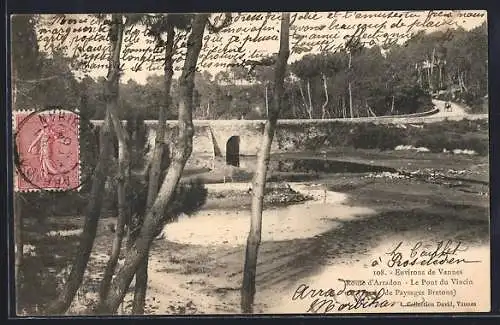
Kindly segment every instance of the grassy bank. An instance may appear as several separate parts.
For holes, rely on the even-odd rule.
[[[369,149],[392,150],[399,145],[412,145],[416,147],[426,147],[432,152],[442,152],[444,148],[448,150],[461,149],[473,150],[480,155],[487,155],[489,150],[488,137],[488,120],[468,120],[464,119],[460,121],[445,121],[437,123],[414,125],[400,125],[392,124],[386,125],[370,123],[360,123],[352,124],[339,122],[326,125],[318,125],[305,130],[299,125],[288,125],[278,130],[276,138],[280,149],[286,151],[319,150],[337,147],[349,147],[357,149]]]

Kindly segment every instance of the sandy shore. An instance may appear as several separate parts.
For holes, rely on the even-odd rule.
[[[350,231],[338,239],[337,250],[336,244],[322,234],[338,231],[341,235],[343,225],[358,219],[369,219],[377,215],[373,209],[347,204],[348,196],[342,193],[327,191],[321,186],[311,186],[307,184],[291,184],[294,190],[315,197],[312,201],[286,207],[265,210],[263,217],[262,240],[257,274],[256,313],[348,313],[488,311],[490,306],[489,296],[485,294],[489,289],[489,245],[469,247],[459,257],[480,262],[468,264],[436,266],[433,270],[460,270],[460,276],[454,276],[455,280],[473,280],[473,285],[454,285],[449,275],[402,276],[395,273],[407,271],[429,273],[430,266],[422,266],[389,268],[383,265],[373,267],[372,263],[380,257],[387,264],[387,254],[400,242],[404,243],[401,249],[404,255],[417,243],[416,237],[392,235],[384,238],[376,245],[371,247],[370,229],[358,228],[356,232]],[[244,246],[249,225],[249,211],[203,210],[190,218],[186,218],[165,228],[166,239],[184,247],[178,254],[169,255],[171,260],[179,259],[179,267],[166,262],[164,258],[152,258],[150,270],[150,294],[170,305],[183,305],[182,310],[165,313],[240,313],[239,304],[244,254]],[[344,293],[336,297],[330,306],[331,297],[307,297],[303,299],[293,299],[301,285],[306,285],[313,290],[388,290],[380,299],[392,305],[382,307],[351,308],[344,307],[355,305],[357,299]],[[209,185],[209,191],[244,190],[248,188],[248,183]],[[447,281],[446,285],[437,283],[433,286],[411,284],[412,278],[416,281],[426,280]],[[346,280],[365,280],[365,284],[358,286],[344,286]],[[417,239],[431,246],[437,243],[431,236]],[[428,294],[428,288],[447,291],[441,295]],[[368,281],[390,281],[395,283],[386,285],[378,283],[368,285]],[[183,271],[163,272],[171,267],[178,267]],[[385,269],[385,274],[375,276],[374,270]],[[183,261],[189,261],[195,266],[181,267]],[[463,302],[474,302],[471,306],[457,305]],[[412,296],[412,292],[425,292],[421,295]],[[189,247],[198,252],[193,256]],[[160,307],[157,313],[162,314]]]
[[[292,189],[306,195],[312,196],[314,199],[305,203],[264,210],[262,221],[262,241],[281,241],[315,237],[339,225],[339,222],[366,215],[373,214],[374,210],[362,207],[357,207],[345,205],[347,196],[341,193],[319,189],[301,183],[291,184]],[[184,244],[209,246],[214,245],[228,245],[237,246],[245,244],[250,225],[250,210],[229,211],[225,209],[203,209],[192,216],[183,218],[177,222],[165,226],[164,231],[165,237],[170,241]],[[208,191],[235,190],[244,190],[249,188],[248,183],[228,183],[224,184],[207,184]]]

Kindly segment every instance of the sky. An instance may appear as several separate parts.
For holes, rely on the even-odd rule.
[[[290,47],[292,51],[288,62],[292,62],[309,53],[318,53],[322,50],[330,52],[345,43],[345,36],[350,35],[364,28],[364,32],[361,38],[367,46],[392,42],[401,43],[420,30],[431,32],[441,29],[462,27],[467,30],[473,29],[486,21],[486,11],[415,11],[325,12],[291,13]],[[278,53],[280,13],[236,13],[230,26],[216,35],[205,32],[203,46],[200,55],[198,69],[208,71],[213,75],[224,69],[216,65],[232,62],[232,58],[215,57],[226,47],[226,56],[237,55],[237,63],[244,59],[256,59],[261,55]],[[106,39],[96,37],[89,39],[90,34],[79,27],[87,27],[93,18],[87,15],[66,15],[64,20],[54,20],[52,15],[45,15],[43,21],[52,23],[42,25],[45,31],[38,30],[40,46],[48,49],[48,45],[65,46],[67,54],[78,56],[75,45],[93,46],[94,51],[98,46],[105,47],[107,43]],[[152,47],[151,40],[143,35],[144,29],[137,29],[125,35],[122,57],[138,58],[144,54],[143,48]],[[159,65],[156,71],[143,70],[133,72],[134,60],[121,60],[126,63],[121,81],[126,82],[131,79],[143,85],[149,76],[164,73]],[[100,60],[102,68],[90,70],[89,75],[93,77],[105,76],[107,60]],[[71,18],[79,20],[87,18],[85,22],[67,23]],[[161,59],[163,53],[159,53],[155,56]],[[83,75],[82,71],[75,71],[77,75]],[[212,21],[221,16],[213,15]],[[178,68],[183,64],[179,61]],[[178,76],[178,72],[173,76]]]

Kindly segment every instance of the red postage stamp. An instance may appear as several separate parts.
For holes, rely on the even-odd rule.
[[[73,112],[64,110],[54,110],[41,112],[19,111],[13,112],[13,119],[17,154],[15,182],[14,187],[15,191],[34,191],[45,190],[60,191],[78,189],[80,182],[80,159],[79,136],[79,115]]]

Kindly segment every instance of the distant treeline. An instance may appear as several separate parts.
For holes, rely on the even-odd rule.
[[[462,29],[417,34],[404,44],[383,49],[379,47],[364,48],[351,41],[342,52],[307,55],[300,60],[289,64],[285,84],[285,103],[280,114],[282,118],[322,118],[357,117],[416,113],[431,109],[432,94],[463,102],[479,111],[487,90],[487,27],[485,23],[469,32]],[[14,74],[17,107],[31,107],[52,105],[78,107],[87,119],[103,119],[105,110],[105,79],[77,79],[70,68],[71,60],[59,52],[50,57],[37,50],[36,37],[30,19],[20,16],[12,22],[18,25],[15,29],[25,31],[13,40]],[[195,108],[194,119],[259,119],[265,117],[271,94],[273,75],[273,65],[236,66],[211,76],[209,72],[197,73],[194,100]],[[163,76],[151,76],[143,86],[132,80],[123,81],[120,91],[120,110],[123,120],[138,115],[145,119],[157,119],[159,106],[165,105]],[[171,91],[172,102],[168,110],[170,119],[176,118],[178,99],[178,82],[174,79]]]

